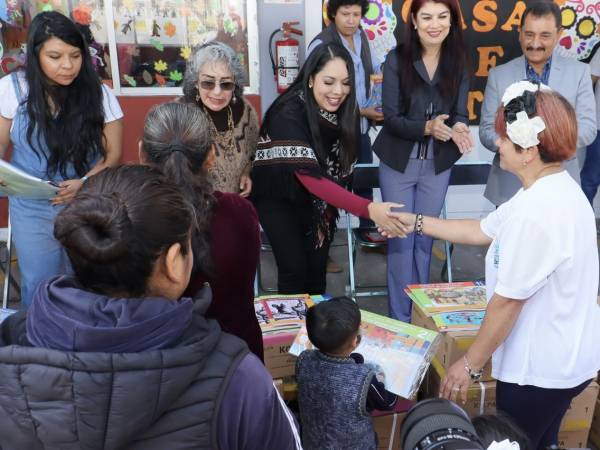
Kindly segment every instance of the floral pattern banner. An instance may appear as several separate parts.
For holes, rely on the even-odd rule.
[[[580,60],[588,60],[593,54],[600,41],[600,0],[557,0],[556,2],[561,7],[563,31],[558,47],[561,54],[574,57]]]

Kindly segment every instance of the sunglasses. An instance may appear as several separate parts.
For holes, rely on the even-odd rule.
[[[209,80],[204,80],[199,82],[199,86],[203,89],[209,91],[214,90],[217,84],[215,81]],[[224,91],[232,91],[235,87],[235,83],[231,81],[221,81],[219,84],[220,89]]]

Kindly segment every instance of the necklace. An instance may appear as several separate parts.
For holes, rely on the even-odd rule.
[[[217,154],[219,149],[222,149],[226,154],[234,151],[236,147],[234,132],[235,127],[234,124],[232,111],[230,106],[228,106],[227,113],[227,128],[225,131],[221,132],[217,129],[211,116],[205,109],[209,120],[210,130],[214,141],[217,146]]]

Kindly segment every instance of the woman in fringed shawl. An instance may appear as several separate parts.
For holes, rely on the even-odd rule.
[[[358,114],[354,92],[354,72],[350,56],[340,44],[331,43],[321,45],[310,54],[296,80],[288,90],[277,99],[265,114],[252,172],[253,186],[252,198],[258,211],[260,221],[272,246],[278,269],[278,291],[282,294],[324,294],[326,283],[326,264],[329,246],[334,234],[338,206],[358,216],[371,219],[383,229],[402,233],[396,222],[387,215],[391,207],[400,205],[389,203],[375,203],[352,194],[344,188],[350,180],[358,136]]]

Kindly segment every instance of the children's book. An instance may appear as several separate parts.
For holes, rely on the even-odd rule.
[[[47,181],[35,177],[23,171],[17,167],[5,161],[0,159],[0,191],[7,196],[13,196],[34,199],[50,199],[57,194],[59,187]]]
[[[465,310],[467,311],[462,311],[443,313],[438,313],[431,316],[434,321],[436,326],[439,331],[477,331],[480,327],[486,311]]]
[[[264,296],[255,298],[254,305],[255,313],[263,334],[267,334],[296,332],[304,323],[308,307],[312,306],[313,302],[307,294],[301,295],[286,295]]]
[[[487,306],[486,293],[486,288],[471,282],[457,282],[455,283],[427,284],[408,285],[405,291],[410,298],[429,316],[436,313],[469,310],[485,310]]]
[[[366,364],[371,365],[380,380],[384,382],[386,389],[404,398],[409,399],[415,396],[437,347],[439,340],[439,333],[369,312],[361,310],[361,342],[355,351],[363,355]],[[306,329],[304,325],[298,333],[289,352],[297,356],[303,351],[314,348],[308,338]]]

